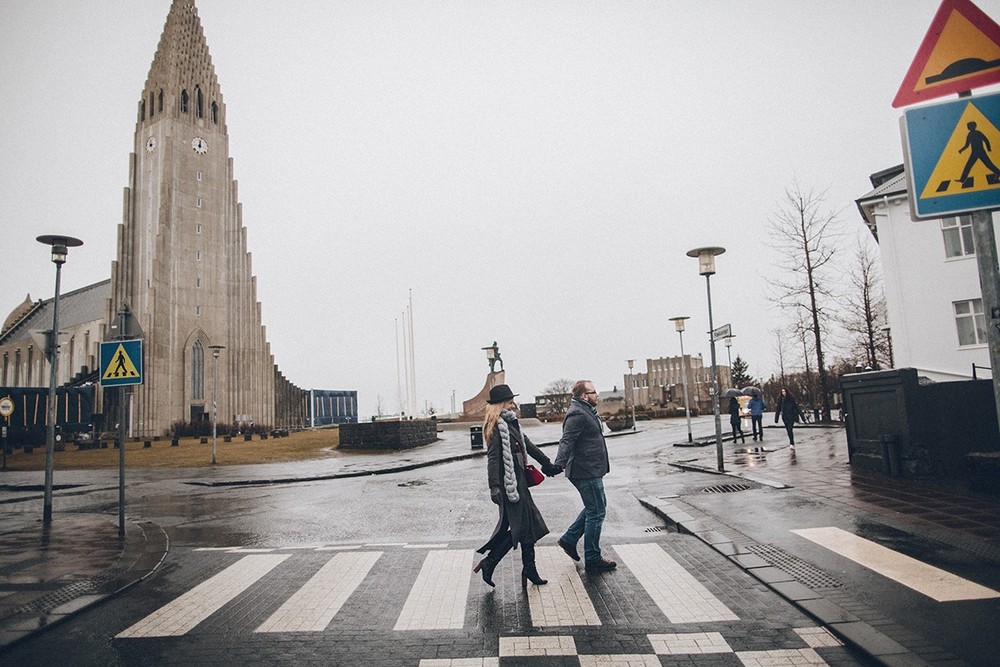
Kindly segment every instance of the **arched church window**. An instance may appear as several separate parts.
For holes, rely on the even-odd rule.
[[[211,112],[212,120],[213,124],[218,124],[218,104],[214,101],[211,106]]]
[[[181,91],[181,113],[188,113],[189,99],[188,93],[185,89]]]
[[[145,101],[141,99],[139,106],[139,117],[140,122],[145,120]]]
[[[154,115],[154,99],[153,94],[151,91],[149,94],[149,115],[151,119]]]
[[[204,348],[200,340],[196,340],[191,351],[191,358],[192,370],[191,368],[192,385],[191,392],[193,400],[204,399]]]
[[[200,88],[200,86],[196,85],[195,88],[196,114],[198,118],[204,118],[204,113],[203,94]]]
[[[158,110],[161,114],[163,110],[163,106],[164,94],[162,89],[159,90],[158,99]]]

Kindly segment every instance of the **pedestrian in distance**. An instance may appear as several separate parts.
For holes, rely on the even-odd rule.
[[[787,388],[782,387],[779,400],[775,414],[775,423],[778,423],[779,419],[783,422],[787,433],[790,446],[793,450],[795,445],[793,428],[796,421],[804,421],[804,416],[794,398]]]
[[[596,572],[614,570],[617,563],[602,556],[600,540],[607,504],[602,477],[609,472],[609,456],[603,432],[603,424],[597,412],[598,392],[590,380],[579,380],[573,387],[571,401],[562,425],[562,433],[554,465],[564,470],[568,479],[577,489],[585,507],[557,542],[567,555],[575,561],[580,561],[577,544],[583,536],[585,565],[586,570]]]
[[[500,561],[512,549],[520,545],[522,558],[522,587],[527,587],[527,580],[536,585],[545,585],[548,581],[539,577],[535,562],[535,543],[550,531],[533,501],[528,487],[526,467],[528,454],[540,464],[543,473],[551,477],[561,472],[521,430],[517,416],[516,396],[506,383],[491,387],[483,428],[483,438],[488,443],[487,456],[487,474],[491,500],[498,506],[499,518],[489,541],[476,551],[487,556],[474,566],[474,572],[480,573],[485,583],[494,588],[493,574]]]
[[[753,440],[757,442],[758,438],[762,441],[764,436],[762,423],[763,413],[768,408],[760,395],[754,395],[748,403],[748,407],[750,414]]]
[[[741,422],[740,407],[739,402],[736,397],[732,396],[731,395],[728,409],[733,436],[733,442],[736,443],[738,437],[742,438],[742,443],[745,443],[745,434],[742,430]]]

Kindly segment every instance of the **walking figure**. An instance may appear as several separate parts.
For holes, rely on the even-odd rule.
[[[125,355],[123,349],[119,349],[117,356],[115,360],[116,364],[113,374],[116,377],[128,376],[128,372],[125,363]]]
[[[965,144],[959,151],[961,153],[967,149],[971,149],[969,158],[963,170],[961,177],[958,181],[965,182],[970,174],[971,170],[977,161],[982,162],[984,166],[991,170],[994,177],[1000,177],[1000,171],[990,159],[988,154],[992,149],[989,141],[985,134],[977,130],[977,122],[971,121],[966,124],[969,131]]]

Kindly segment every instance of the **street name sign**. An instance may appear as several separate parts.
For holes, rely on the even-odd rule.
[[[731,337],[732,333],[731,324],[725,324],[717,328],[712,331],[712,342],[727,338]]]
[[[891,105],[896,108],[967,91],[1000,82],[1000,27],[969,0],[943,0]]]
[[[143,367],[142,340],[124,340],[122,341],[104,342],[100,343],[100,386],[105,387],[142,384]]]
[[[903,140],[912,217],[916,219],[938,218],[980,210],[1000,209],[1000,123],[1000,94],[989,94],[906,110],[900,121]]]

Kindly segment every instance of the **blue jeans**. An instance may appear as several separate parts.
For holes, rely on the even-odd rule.
[[[584,558],[586,563],[599,561],[601,557],[600,538],[607,505],[603,482],[603,478],[598,477],[571,481],[579,492],[585,507],[560,539],[568,544],[575,545],[584,536]]]

